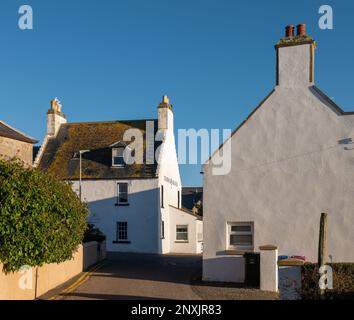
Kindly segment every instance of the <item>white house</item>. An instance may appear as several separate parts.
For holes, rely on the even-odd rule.
[[[305,25],[299,25],[295,37],[292,26],[287,27],[287,35],[276,44],[277,62],[277,82],[274,89],[220,148],[217,152],[231,148],[231,172],[224,176],[213,175],[213,155],[204,166],[204,200],[203,204],[204,226],[203,279],[213,281],[244,282],[244,260],[242,256],[244,252],[258,252],[261,245],[278,245],[280,255],[304,255],[308,261],[317,262],[320,217],[322,212],[328,213],[328,254],[327,261],[340,262],[354,262],[354,142],[354,113],[345,112],[315,86],[314,80],[315,42],[306,32]]]
[[[58,100],[53,100],[47,115],[47,134],[36,158],[35,165],[45,170],[73,183],[73,188],[89,206],[90,212],[89,221],[107,235],[107,251],[118,252],[131,252],[163,254],[168,253],[200,253],[202,245],[202,222],[200,217],[181,209],[181,182],[175,146],[173,110],[168,98],[164,96],[158,107],[158,119],[79,123],[67,123]],[[130,151],[130,157],[142,157],[143,161],[128,164],[124,157],[125,150]],[[142,149],[133,147],[132,142],[139,143],[139,134],[141,135]]]

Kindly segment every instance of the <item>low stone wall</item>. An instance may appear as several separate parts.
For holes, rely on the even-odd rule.
[[[105,242],[99,244],[96,242],[90,242],[90,243],[79,246],[72,259],[59,264],[47,264],[41,267],[35,268],[31,268],[14,273],[6,274],[2,272],[2,264],[0,264],[0,300],[32,300],[42,295],[76,276],[94,264],[104,259],[105,259]]]

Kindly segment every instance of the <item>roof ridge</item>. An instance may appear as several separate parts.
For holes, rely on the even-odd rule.
[[[36,143],[39,141],[34,138],[13,127],[8,124],[5,122],[1,120],[0,119],[0,124],[1,124],[11,130],[15,132],[20,135],[21,135],[25,138],[29,140],[31,140],[31,142]]]
[[[100,124],[100,123],[104,124],[108,124],[112,123],[112,124],[116,123],[125,122],[144,121],[158,121],[158,119],[154,118],[148,119],[132,119],[116,120],[98,121],[77,122],[71,122],[63,124],[61,125],[65,126],[70,125],[89,124]]]

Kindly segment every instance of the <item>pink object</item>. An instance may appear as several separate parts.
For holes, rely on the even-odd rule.
[[[306,261],[306,257],[304,256],[291,256],[292,259],[294,259]]]

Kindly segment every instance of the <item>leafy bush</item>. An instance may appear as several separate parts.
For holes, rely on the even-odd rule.
[[[333,290],[326,290],[325,299],[354,299],[354,263],[329,263],[328,265],[332,267],[333,273]],[[318,288],[319,284],[319,278],[318,265],[316,264],[306,263],[302,268],[303,279],[302,288],[302,294],[301,292],[302,299],[320,299]]]
[[[97,228],[94,225],[90,224],[89,223],[87,230],[86,230],[83,242],[85,243],[93,241],[102,242],[106,240],[106,236]]]
[[[86,227],[86,219],[88,212],[86,205],[82,204],[77,196],[72,190],[70,184],[63,182],[52,176],[32,168],[25,168],[15,161],[7,162],[0,159],[0,260],[3,264],[5,272],[18,271],[22,265],[39,266],[48,263],[60,263],[72,258],[74,252],[82,241]]]

